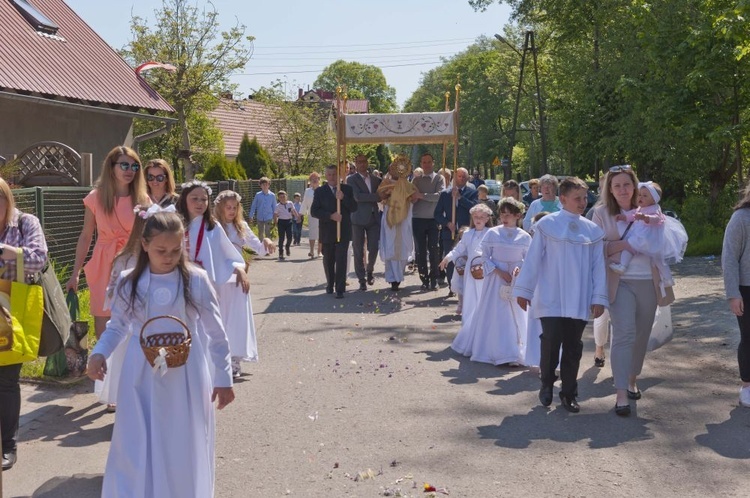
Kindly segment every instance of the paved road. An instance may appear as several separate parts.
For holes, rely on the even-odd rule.
[[[737,407],[736,326],[722,298],[717,260],[691,259],[676,268],[678,304],[674,306],[675,340],[649,356],[640,386],[645,394],[630,419],[616,418],[610,368],[593,368],[593,341],[587,329],[580,387],[581,414],[569,414],[555,403],[547,410],[537,402],[538,377],[533,371],[474,364],[453,354],[448,347],[459,326],[452,314],[456,301],[445,299],[446,291],[420,293],[416,275],[408,276],[405,289],[394,295],[379,276],[375,291],[347,293],[343,301],[324,294],[322,263],[306,259],[306,248],[293,248],[292,257],[283,263],[262,258],[253,265],[253,295],[261,361],[246,368],[247,373],[236,386],[237,401],[219,414],[217,433],[217,497],[329,497],[424,496],[423,483],[446,489],[454,497],[537,496],[747,496],[750,453],[750,410]],[[98,497],[113,419],[96,401],[87,382],[70,389],[25,385],[18,465],[3,476],[5,497]]]

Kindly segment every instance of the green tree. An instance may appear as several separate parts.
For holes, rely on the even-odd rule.
[[[213,154],[207,156],[204,165],[203,163],[204,171],[202,179],[208,181],[218,181],[231,179],[240,180],[246,180],[247,177],[242,167],[238,163],[228,160],[223,154]]]
[[[366,98],[369,102],[370,113],[388,113],[395,112],[398,108],[396,101],[396,89],[388,85],[381,69],[375,66],[354,62],[339,60],[325,67],[313,84],[314,88],[329,91],[335,91],[337,87],[345,87],[349,98]]]
[[[232,73],[243,68],[252,54],[247,44],[253,39],[245,34],[245,26],[238,23],[225,32],[220,30],[217,11],[210,2],[202,10],[196,5],[192,5],[186,0],[163,0],[161,8],[154,11],[155,21],[151,26],[144,17],[133,16],[131,20],[132,41],[121,53],[134,66],[147,61],[157,61],[174,65],[177,71],[153,70],[142,75],[150,85],[162,95],[175,109],[178,122],[167,134],[159,138],[153,146],[149,144],[154,150],[163,151],[162,156],[172,158],[173,164],[182,163],[184,178],[192,178],[201,153],[208,154],[220,152],[223,147],[214,126],[206,116],[217,104],[217,96],[233,89],[228,79]],[[141,124],[137,130],[145,132],[148,125]]]
[[[264,176],[273,177],[275,169],[271,158],[267,151],[259,144],[255,136],[251,141],[246,132],[241,142],[236,161],[244,170],[248,178],[258,179]]]

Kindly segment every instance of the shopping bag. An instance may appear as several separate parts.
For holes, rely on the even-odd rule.
[[[85,374],[88,356],[88,333],[89,329],[88,322],[78,320],[79,314],[80,313],[78,296],[74,291],[70,290],[66,299],[70,312],[70,316],[72,323],[69,336],[64,349],[64,353],[66,361],[66,371],[72,376],[80,376]]]
[[[0,352],[0,365],[9,365],[31,361],[37,358],[41,333],[44,305],[42,288],[38,285],[24,283],[24,275],[23,254],[19,253],[17,259],[17,280],[10,283],[10,313],[13,324],[13,340],[15,345],[11,351]]]
[[[673,329],[671,313],[671,306],[665,306],[663,307],[657,307],[653,325],[647,348],[650,351],[656,350],[668,342],[673,338]]]

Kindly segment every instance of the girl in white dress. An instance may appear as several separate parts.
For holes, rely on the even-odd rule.
[[[469,325],[473,331],[473,342],[471,348],[471,361],[495,364],[523,364],[523,352],[525,348],[527,315],[511,297],[511,286],[522,265],[527,251],[531,243],[531,236],[516,226],[524,208],[523,203],[507,196],[501,200],[498,210],[501,225],[490,230],[481,243],[481,249],[484,261],[485,276],[482,294],[474,317]]]
[[[270,238],[266,238],[261,242],[244,220],[240,209],[241,195],[231,190],[226,190],[219,193],[214,202],[214,216],[224,229],[230,241],[241,254],[244,248],[249,248],[262,256],[275,252],[275,245]],[[242,344],[235,347],[230,343],[233,355],[233,365],[239,365],[239,361],[258,361],[256,334],[250,296],[237,292],[228,292],[230,298],[236,298],[241,301],[247,298],[249,307],[249,327],[244,348]],[[228,330],[231,323],[235,316],[225,318],[225,325]],[[244,357],[234,353],[244,349],[246,353]],[[237,367],[236,373],[241,373],[241,369]],[[243,302],[238,302],[239,307],[243,307]],[[236,308],[233,302],[231,310]]]
[[[204,268],[215,288],[219,299],[221,314],[232,354],[232,369],[234,378],[241,376],[240,361],[257,359],[257,349],[254,345],[254,330],[249,296],[249,281],[245,268],[245,262],[240,253],[227,236],[221,224],[217,223],[208,207],[211,190],[205,182],[194,180],[182,185],[182,191],[177,207],[179,213],[184,217],[187,224],[185,243],[189,260]]]
[[[214,410],[211,402],[218,400],[217,408],[221,409],[233,401],[229,348],[220,317],[217,299],[206,272],[187,262],[183,247],[184,230],[181,218],[173,213],[156,213],[149,217],[144,227],[142,246],[134,268],[122,274],[112,300],[112,314],[104,332],[92,351],[87,371],[90,378],[102,380],[107,373],[106,360],[120,343],[127,343],[118,395],[118,405],[101,496],[151,498],[171,496],[203,498],[214,496]],[[162,317],[169,314],[183,320],[193,337],[189,354],[184,366],[154,368],[148,363],[140,344],[140,334],[145,323],[152,318],[160,317],[143,330],[144,337],[157,332],[175,332],[175,322]]]
[[[451,261],[455,262],[460,257],[466,258],[466,264],[463,279],[462,312],[462,326],[451,346],[457,352],[465,356],[471,356],[471,350],[474,332],[470,325],[473,320],[482,291],[485,279],[478,279],[472,276],[471,268],[472,264],[476,265],[482,262],[481,242],[488,232],[491,222],[492,210],[484,204],[478,204],[470,209],[471,221],[471,228],[464,233],[461,239],[439,264],[440,269],[445,269]]]
[[[309,182],[310,186],[306,189],[303,195],[302,206],[302,210],[301,214],[307,217],[308,223],[308,236],[310,248],[308,255],[311,258],[315,257],[315,250],[317,245],[317,256],[320,257],[322,248],[319,242],[319,220],[310,215],[310,211],[314,196],[315,189],[320,186],[320,174],[316,172],[312,172],[309,176]]]
[[[112,264],[112,269],[109,283],[106,289],[106,294],[103,306],[105,310],[110,310],[116,286],[121,273],[126,270],[133,268],[141,248],[142,232],[148,212],[138,204],[134,209],[136,215],[131,233],[125,245],[115,258]],[[107,405],[107,411],[112,413],[116,410],[117,391],[125,353],[127,346],[127,342],[122,342],[113,352],[107,361],[107,375],[104,380],[95,382],[95,394],[99,397],[99,402]],[[170,212],[175,212],[174,206]],[[159,208],[152,208],[152,212]]]

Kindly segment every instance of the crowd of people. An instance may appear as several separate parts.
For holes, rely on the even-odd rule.
[[[325,185],[317,172],[309,175],[309,188],[302,194],[272,193],[269,179],[262,178],[245,222],[240,195],[230,190],[219,192],[210,206],[211,188],[198,179],[183,184],[178,196],[171,166],[162,159],[149,160],[143,169],[137,153],[128,147],[115,147],[107,156],[95,187],[84,200],[85,216],[67,289],[77,290],[81,268],[86,272],[97,339],[86,373],[97,382],[100,401],[117,414],[104,479],[103,496],[213,496],[214,402],[220,410],[234,400],[233,379],[242,375],[242,363],[258,360],[245,248],[264,256],[277,252],[270,235],[277,227],[279,260],[290,256],[290,245],[301,245],[302,223],[307,218],[310,259],[322,256],[326,293],[344,298],[351,256],[360,292],[376,286],[375,267],[378,255],[385,264],[384,281],[396,293],[403,287],[407,265],[414,264],[422,293],[448,287],[448,298],[457,297],[461,324],[451,348],[475,362],[539,368],[541,405],[550,406],[559,375],[561,405],[570,412],[579,412],[577,379],[583,349],[582,334],[591,316],[596,330],[611,330],[610,358],[614,380],[614,413],[629,416],[632,402],[644,396],[638,385],[657,308],[675,300],[669,262],[681,259],[688,239],[660,210],[661,188],[653,182],[640,182],[630,165],[613,166],[601,179],[600,199],[587,218],[588,184],[577,178],[558,179],[550,174],[529,182],[530,193],[522,198],[517,182],[505,182],[500,202],[489,200],[481,177],[462,168],[436,171],[432,154],[426,152],[413,172],[408,157],[397,156],[384,176],[371,169],[366,156],[358,155],[344,176],[335,164],[324,168]],[[729,309],[737,316],[742,337],[738,353],[741,381],[740,404],[750,406],[750,324],[743,310],[750,296],[750,252],[744,250],[750,229],[750,185],[727,227],[722,258]],[[0,178],[0,219],[5,227],[0,238],[0,264],[12,280],[17,260],[23,259],[27,275],[40,271],[47,259],[46,243],[38,219],[17,210],[8,184]],[[0,366],[0,414],[4,470],[14,466],[20,406],[19,365]],[[604,367],[606,332],[596,340],[595,366]],[[91,258],[85,261],[94,232],[98,234]],[[175,321],[183,330],[175,339]],[[257,226],[257,237],[247,221]]]

